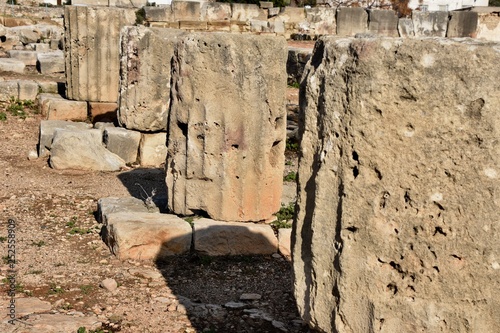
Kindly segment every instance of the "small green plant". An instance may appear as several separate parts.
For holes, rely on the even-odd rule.
[[[297,142],[293,142],[289,140],[287,140],[286,143],[286,150],[296,152],[299,150],[299,144]]]
[[[135,20],[136,25],[143,25],[146,17],[145,9],[143,7],[135,12],[136,16],[136,22]]]
[[[293,172],[289,172],[286,176],[284,176],[283,180],[286,182],[292,182],[296,181],[297,176],[295,172],[291,171]]]
[[[31,245],[39,247],[41,247],[45,245],[45,243],[42,239],[42,241],[35,242],[33,241]]]
[[[25,119],[28,115],[26,111],[26,109],[28,109],[32,111],[35,111],[35,105],[33,101],[31,100],[21,100],[17,98],[11,97],[10,102],[6,109],[12,116],[20,117],[21,119]]]
[[[21,284],[17,283],[15,286],[15,288],[16,292],[20,293],[24,292],[24,288]]]
[[[70,220],[70,221],[66,223],[66,226],[72,228],[74,227],[77,221],[77,216],[73,216]]]
[[[82,293],[86,295],[90,293],[91,290],[92,292],[93,286],[91,285],[83,285],[79,287]]]
[[[76,234],[83,235],[91,233],[92,231],[91,229],[87,229],[83,228],[73,227],[69,232],[70,235],[74,235]]]
[[[286,206],[282,204],[282,206],[276,215],[277,218],[278,219],[270,224],[276,229],[285,228],[291,228],[291,224],[287,221],[293,219],[295,210],[295,203],[291,202],[293,203],[290,203]]]
[[[29,271],[28,274],[30,274],[37,275],[42,273],[44,271],[40,270],[31,270],[33,271]]]
[[[1,236],[0,239],[1,244],[2,243],[6,241],[8,239],[5,237]]]
[[[7,116],[6,113],[2,111],[1,113],[0,111],[0,121],[5,121],[7,120]]]
[[[49,286],[50,288],[48,292],[51,295],[59,295],[64,293],[65,291],[64,289],[58,286],[54,283],[51,283]]]
[[[289,83],[288,87],[293,88],[300,88],[300,83],[296,82],[294,82],[290,84]]]
[[[105,333],[105,331],[100,329],[92,330],[87,331],[85,327],[79,327],[77,331],[77,333]]]
[[[24,291],[24,294],[28,297],[32,297],[33,296],[33,292],[29,290],[25,290],[27,291]]]

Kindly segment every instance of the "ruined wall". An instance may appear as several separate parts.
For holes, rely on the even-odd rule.
[[[119,52],[120,29],[126,25],[132,25],[135,21],[135,10],[129,9],[107,7],[66,6],[64,23],[65,33],[66,89],[67,99],[98,102],[118,102],[120,62]]]
[[[180,38],[175,48],[172,71],[171,101],[167,140],[168,150],[166,165],[166,180],[168,192],[168,209],[177,214],[187,215],[200,210],[205,212],[213,219],[224,221],[258,221],[266,219],[279,210],[282,187],[286,133],[286,113],[285,106],[286,84],[286,42],[284,38],[267,36],[240,35],[225,33],[194,33]]]
[[[497,65],[500,60],[499,45],[470,39],[460,42],[447,39],[341,39],[324,37],[316,44],[301,91],[301,106],[304,117],[298,177],[299,183],[297,219],[292,235],[296,299],[303,318],[312,326],[324,332],[354,333],[373,332],[495,332],[500,326],[500,231],[498,227],[500,207],[500,121],[498,115],[500,96],[496,83],[500,70]]]
[[[479,14],[478,20],[478,24],[476,36],[478,38],[494,41],[500,41],[500,12],[490,13]]]

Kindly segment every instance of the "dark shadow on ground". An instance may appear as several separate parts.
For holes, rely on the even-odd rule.
[[[166,213],[167,199],[167,192],[165,178],[165,172],[163,168],[139,168],[124,172],[123,172],[118,175],[119,179],[127,189],[131,196],[145,201],[148,196],[152,196],[153,191],[155,191],[153,198],[155,205],[159,208],[161,213]]]

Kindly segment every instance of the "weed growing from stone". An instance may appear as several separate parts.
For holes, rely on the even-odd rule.
[[[36,242],[33,241],[31,245],[39,247],[41,247],[45,245],[45,242],[44,241],[40,241]]]
[[[6,241],[7,239],[7,238],[2,236],[1,238],[0,236],[0,242],[2,243]]]
[[[5,121],[7,120],[7,116],[6,113],[2,111],[1,113],[0,111],[0,121]]]
[[[69,232],[70,235],[74,235],[76,234],[83,235],[91,233],[93,231],[90,229],[75,227],[73,227]]]
[[[292,171],[293,172],[289,172],[285,177],[284,175],[283,181],[288,182],[295,182],[297,177],[296,173]]]
[[[90,293],[91,290],[92,292],[93,286],[91,285],[83,285],[79,287],[82,293],[86,295]]]
[[[49,286],[50,288],[48,292],[51,295],[59,295],[64,293],[65,291],[64,289],[58,286],[54,283],[51,283]]]
[[[298,152],[299,148],[299,144],[296,142],[290,141],[292,140],[287,139],[286,144],[286,150],[294,152]]]
[[[11,96],[10,103],[6,109],[12,116],[21,117],[19,118],[24,119],[29,115],[27,114],[26,109],[33,111],[35,111],[35,105],[33,101],[29,100],[20,100],[16,98],[12,97]]]
[[[276,215],[277,219],[277,220],[271,223],[271,224],[274,229],[286,228],[290,228],[293,226],[288,221],[293,219],[295,210],[295,203],[291,202],[293,203],[290,203],[286,206],[282,204],[282,206]]]

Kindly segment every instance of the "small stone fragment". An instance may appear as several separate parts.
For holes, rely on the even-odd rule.
[[[114,279],[108,278],[104,280],[100,283],[100,285],[101,287],[107,290],[112,292],[112,291],[116,290],[118,286],[116,281]]]

